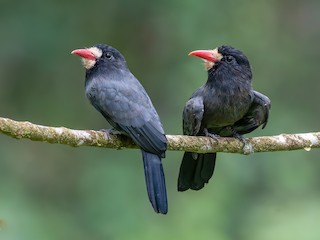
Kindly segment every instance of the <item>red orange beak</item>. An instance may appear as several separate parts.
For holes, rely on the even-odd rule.
[[[219,53],[218,53],[217,49],[213,49],[215,50],[199,50],[193,51],[188,54],[190,56],[195,56],[206,60],[214,63],[220,61],[222,57],[223,56]]]
[[[73,50],[71,53],[71,54],[75,54],[83,58],[90,60],[96,60],[96,56],[90,51],[87,49],[76,49],[77,50]]]

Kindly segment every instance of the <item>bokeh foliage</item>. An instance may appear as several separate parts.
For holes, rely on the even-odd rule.
[[[206,74],[199,59],[187,57],[187,53],[192,50],[213,48],[223,44],[233,45],[245,52],[251,62],[254,73],[253,87],[271,97],[272,103],[270,121],[266,129],[257,131],[250,136],[319,131],[320,114],[319,110],[320,4],[318,0],[294,1],[220,1],[216,0],[180,1],[107,0],[103,1],[56,1],[44,0],[16,1],[0,0],[0,115],[18,120],[27,120],[39,124],[84,129],[99,129],[108,127],[105,121],[89,104],[84,95],[84,71],[76,57],[70,55],[71,50],[81,47],[88,47],[96,43],[107,43],[119,49],[125,56],[131,70],[144,85],[159,113],[167,134],[181,134],[181,113],[185,103],[193,91],[206,81]],[[0,239],[13,240],[94,239],[217,239],[221,240],[320,239],[320,203],[319,150],[275,153],[263,153],[246,156],[231,154],[219,154],[215,176],[203,191],[178,193],[175,188],[182,152],[168,152],[164,161],[169,201],[169,214],[165,216],[156,215],[149,204],[146,193],[140,152],[136,150],[121,151],[93,148],[75,148],[23,140],[19,141],[0,134]]]

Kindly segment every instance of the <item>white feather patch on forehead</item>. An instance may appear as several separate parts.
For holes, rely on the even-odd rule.
[[[89,51],[94,54],[97,59],[101,57],[102,55],[102,50],[96,47],[92,47],[87,49],[89,50]]]
[[[95,65],[96,61],[97,60],[93,60],[82,58],[82,63],[84,67],[84,68],[89,69],[90,69]],[[87,50],[88,50],[97,58],[95,59],[99,59],[102,55],[102,50],[96,47],[90,47],[92,48],[87,48]]]

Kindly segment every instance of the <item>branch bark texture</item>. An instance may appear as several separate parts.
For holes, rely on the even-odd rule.
[[[206,137],[202,137],[179,135],[167,135],[168,141],[168,150],[196,152],[200,153],[213,152],[223,152],[249,154],[255,152],[287,151],[303,149],[309,151],[313,148],[320,148],[320,132],[314,132],[312,133],[288,134],[282,134],[275,136],[266,136],[246,138],[246,147],[240,140],[233,138],[220,138],[216,140]],[[43,142],[63,144],[75,147],[86,146],[91,146],[117,149],[132,148],[138,148],[131,139],[123,135],[112,135],[108,139],[106,133],[100,131],[88,130],[76,130],[63,127],[53,127],[38,125],[28,122],[15,121],[7,118],[0,118],[0,133],[4,134],[17,139],[29,139],[33,141],[39,141]]]

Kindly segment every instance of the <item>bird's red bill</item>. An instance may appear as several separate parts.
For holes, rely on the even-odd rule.
[[[195,50],[197,51],[193,51],[188,54],[190,56],[194,56],[207,60],[211,62],[217,62],[218,58],[217,60],[214,56],[214,54],[212,50]]]
[[[83,58],[91,60],[96,60],[96,56],[90,51],[87,49],[77,49],[73,51],[72,50],[71,54],[75,54]]]

